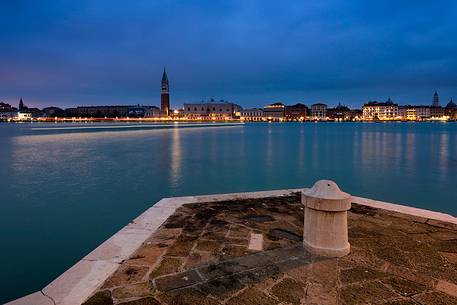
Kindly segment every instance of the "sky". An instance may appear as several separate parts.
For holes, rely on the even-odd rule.
[[[169,77],[172,107],[180,107],[185,102],[197,102],[211,98],[229,100],[246,107],[262,106],[269,103],[282,101],[286,104],[324,102],[330,105],[344,104],[355,108],[370,100],[384,101],[389,97],[401,104],[429,104],[436,89],[444,105],[452,96],[457,100],[457,1],[399,0],[370,1],[362,0],[279,1],[275,0],[208,1],[94,0],[16,0],[0,2],[0,100],[16,105],[21,96],[29,107],[123,104],[160,105],[160,80],[165,65]]]

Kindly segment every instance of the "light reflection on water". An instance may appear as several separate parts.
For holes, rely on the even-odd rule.
[[[0,302],[34,291],[42,287],[160,198],[172,196],[301,187],[310,185],[318,179],[326,178],[335,179],[343,189],[353,194],[457,214],[455,183],[457,179],[457,124],[398,124],[306,123],[302,124],[248,124],[244,126],[180,129],[176,128],[136,130],[63,133],[59,131],[35,132],[27,125],[0,125],[0,243],[5,251],[0,252],[2,275],[0,279]]]

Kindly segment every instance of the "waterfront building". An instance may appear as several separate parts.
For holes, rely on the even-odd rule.
[[[393,102],[390,98],[385,102],[371,101],[363,105],[363,120],[394,120],[399,118],[398,109],[399,109],[398,104],[393,103]]]
[[[0,112],[13,112],[18,110],[16,108],[11,106],[11,105],[6,103],[0,102]]]
[[[240,111],[240,119],[244,121],[263,121],[263,110],[258,108],[252,108],[248,109],[244,109]]]
[[[29,112],[22,112],[18,111],[14,119],[20,121],[28,121],[32,120],[32,114]]]
[[[98,118],[107,117],[112,117],[110,118],[119,117],[127,117],[129,113],[129,106],[125,105],[119,105],[115,106],[79,106],[75,108],[71,108],[64,110],[68,116],[83,117],[100,117]]]
[[[212,119],[216,120],[225,119],[232,119],[236,118],[238,113],[242,110],[242,107],[236,104],[227,101],[221,100],[217,102],[212,99],[208,102],[194,103],[185,103],[183,112],[185,117],[191,119]]]
[[[155,106],[129,105],[115,105],[111,106],[79,106],[75,108],[71,108],[65,109],[65,116],[74,117],[82,117],[105,118],[128,117],[134,117],[138,118],[143,117],[156,117],[160,116],[160,109]]]
[[[416,106],[408,105],[406,106],[399,106],[398,109],[398,118],[404,120],[416,121],[427,120],[430,118],[430,107],[428,106]]]
[[[15,117],[17,112],[17,109],[9,104],[1,102],[0,103],[0,121],[5,121]]]
[[[169,84],[169,83],[167,75],[165,68],[164,69],[161,82],[161,110],[162,116],[167,117],[169,116],[170,106]]]
[[[311,120],[316,120],[320,121],[323,120],[327,120],[327,105],[323,103],[316,103],[312,105],[311,106]]]
[[[443,107],[439,106],[434,106],[430,107],[430,115],[431,119],[442,119],[444,117],[445,113],[445,109]]]
[[[432,105],[432,107],[440,107],[439,95],[438,94],[436,90],[433,96]]]
[[[446,104],[445,111],[445,115],[451,119],[456,119],[457,117],[457,105],[453,102],[452,97],[447,105]]]
[[[285,106],[285,119],[288,121],[305,121],[309,111],[307,106],[301,103],[297,103],[297,104],[289,106]]]
[[[339,103],[336,107],[327,109],[327,115],[328,119],[338,121],[351,121],[355,119],[356,115],[355,111],[350,110],[350,108]]]
[[[42,109],[42,116],[45,117],[59,117],[64,116],[65,112],[64,110],[58,107],[47,107]]]
[[[280,122],[284,120],[285,112],[285,107],[283,103],[277,102],[279,103],[274,103],[263,107],[263,116],[264,120],[269,121],[271,121]]]
[[[160,118],[161,114],[161,110],[159,107],[153,106],[145,106],[144,109],[144,117],[147,118]]]

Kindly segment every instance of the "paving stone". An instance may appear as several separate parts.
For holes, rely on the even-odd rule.
[[[228,259],[236,257],[240,257],[247,254],[248,253],[247,248],[246,246],[228,245],[224,245],[221,249],[219,253],[219,258],[222,260]]]
[[[287,230],[275,228],[275,229],[270,230],[268,234],[269,238],[273,240],[276,239],[285,239],[295,241],[301,241],[303,240],[303,236]]]
[[[395,297],[395,294],[380,282],[378,280],[374,282],[366,282],[360,285],[356,285],[346,286],[342,288],[341,295],[342,302],[345,304],[367,304],[376,302],[380,302],[382,300],[386,300]]]
[[[241,283],[239,275],[233,275],[231,276],[222,277],[210,280],[201,284],[197,285],[196,288],[204,293],[204,294],[213,296],[220,300],[226,299],[245,287],[245,284]]]
[[[429,233],[429,237],[430,236],[435,239],[440,240],[446,241],[451,240],[457,240],[457,232],[451,231],[436,231],[438,232]]]
[[[148,296],[149,295],[153,292],[153,288],[150,282],[142,282],[144,283],[128,284],[127,284],[118,288],[116,288],[112,291],[112,295],[114,299],[121,300],[131,298],[135,298]]]
[[[381,280],[381,282],[385,284],[397,293],[402,296],[407,297],[420,293],[426,290],[427,288],[426,286],[421,284],[410,281],[407,280],[397,276],[393,277],[389,277],[391,278]]]
[[[203,251],[217,252],[220,249],[221,245],[219,242],[212,240],[200,240],[197,242],[196,249],[196,250]]]
[[[156,268],[157,269],[153,270],[149,277],[152,279],[156,277],[160,276],[177,272],[180,270],[182,263],[183,265],[183,260],[179,258],[164,257]]]
[[[162,247],[158,245],[148,244],[144,244],[141,248],[136,251],[134,255],[132,255],[128,260],[128,264],[130,265],[143,266],[148,266],[152,265],[156,263],[160,257],[165,251],[164,247]]]
[[[81,305],[110,305],[114,304],[111,296],[111,292],[108,290],[103,290],[97,292],[92,296],[85,302]]]
[[[220,305],[221,303],[215,299],[194,289],[190,288],[188,289],[184,289],[173,292],[165,293],[159,295],[158,297],[162,300],[168,305]]]
[[[300,304],[332,305],[337,304],[389,304],[393,305],[426,304],[453,304],[457,277],[457,230],[451,229],[449,225],[438,223],[428,224],[423,211],[419,211],[413,216],[354,204],[348,220],[351,252],[348,256],[336,259],[327,259],[315,256],[304,250],[301,242],[303,222],[303,206],[300,201],[300,195],[245,200],[230,196],[224,201],[204,203],[202,197],[193,199],[201,203],[181,206],[167,224],[162,226],[142,244],[133,256],[123,262],[113,278],[118,278],[118,282],[110,282],[114,303],[181,305],[185,304],[212,305],[279,304],[283,305]],[[247,251],[250,233],[264,234],[263,250],[257,252]],[[144,271],[131,273],[129,278],[125,270],[130,267],[146,267],[150,282],[145,281]],[[370,200],[369,204],[386,206]]]
[[[358,267],[342,270],[341,269],[340,276],[340,281],[341,281],[343,285],[354,283],[362,281],[377,279],[385,277],[389,276],[388,275],[388,274],[371,269],[370,268],[362,267],[356,266]]]
[[[171,256],[181,257],[185,257],[189,255],[197,239],[196,237],[186,236],[187,237],[180,236],[173,245],[170,246],[166,254],[166,255]]]
[[[433,226],[450,229],[456,231],[457,229],[457,224],[454,219],[454,223],[442,221],[440,220],[429,219],[427,222],[429,224]]]
[[[159,301],[158,301],[153,297],[145,297],[147,298],[143,298],[135,300],[128,301],[126,302],[118,303],[118,305],[161,305]]]
[[[270,297],[263,293],[255,289],[249,289],[244,291],[240,294],[236,296],[229,300],[226,304],[229,305],[252,305],[256,304],[269,305],[274,305],[279,304],[279,302]]]
[[[245,239],[249,237],[250,231],[250,230],[242,226],[240,226],[232,225],[230,228],[228,237],[233,238],[240,238]]]
[[[104,284],[101,289],[106,288],[114,287],[122,285],[134,283],[142,281],[143,278],[149,270],[149,267],[135,266],[123,265],[117,270],[115,272]]]
[[[301,300],[305,295],[305,284],[299,282],[289,278],[285,278],[280,282],[275,285],[271,288],[271,293],[279,299],[280,301],[293,304],[299,305]]]
[[[441,255],[449,262],[453,264],[457,264],[457,253],[440,252]]]
[[[436,292],[432,291],[434,292],[429,292],[414,296],[413,297],[414,300],[423,305],[457,305],[457,298],[453,297],[441,292]]]
[[[187,271],[180,273],[168,276],[157,278],[155,279],[155,283],[158,290],[163,291],[168,291],[185,287],[196,284],[202,281],[201,277],[198,274],[195,270],[190,270],[192,271]]]
[[[210,252],[200,251],[193,251],[189,256],[184,266],[184,269],[196,268],[200,266],[209,264],[214,263],[218,260],[214,253]]]
[[[457,298],[457,285],[446,281],[440,280],[439,279],[435,288],[437,290],[445,293],[449,295]]]
[[[392,300],[381,304],[385,305],[417,305],[418,303],[413,300],[409,299],[398,299],[396,300]]]

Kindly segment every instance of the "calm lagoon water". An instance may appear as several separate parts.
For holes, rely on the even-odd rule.
[[[326,178],[336,180],[342,189],[352,194],[439,211],[457,215],[457,123],[259,123],[234,126],[204,128],[120,129],[34,130],[38,127],[58,127],[79,125],[11,124],[0,124],[0,303],[40,289],[162,197],[185,195],[250,191],[311,186],[316,180]]]

